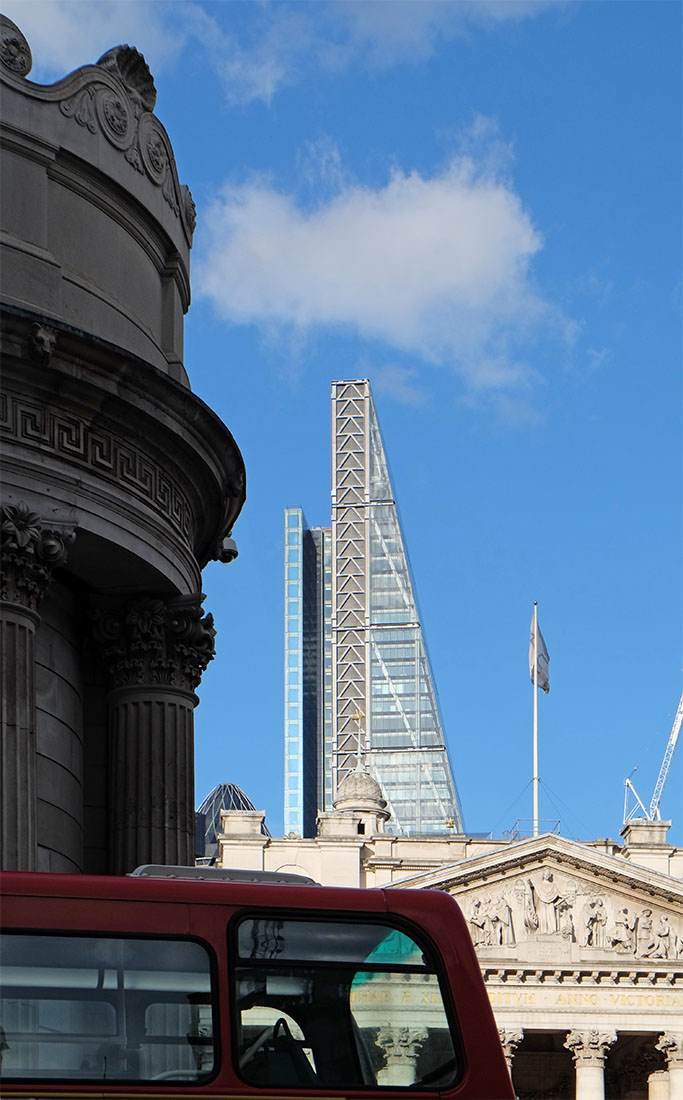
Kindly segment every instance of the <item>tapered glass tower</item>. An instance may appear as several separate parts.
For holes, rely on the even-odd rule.
[[[307,530],[301,509],[286,510],[286,604],[285,743],[286,763],[285,830],[313,836],[317,811],[331,809],[336,790],[346,774],[357,766],[359,730],[363,731],[366,766],[380,782],[392,814],[388,828],[406,835],[425,835],[464,830],[417,607],[411,575],[369,381],[335,381],[332,386],[332,527]]]

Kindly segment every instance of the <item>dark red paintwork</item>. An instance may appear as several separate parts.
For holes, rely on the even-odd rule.
[[[464,1074],[456,1088],[441,1092],[413,1089],[281,1089],[276,1094],[283,1097],[376,1098],[397,1096],[431,1097],[440,1096],[476,1100],[514,1100],[514,1094],[482,976],[465,921],[454,898],[440,891],[330,888],[316,886],[31,873],[0,872],[0,920],[5,929],[178,935],[196,937],[211,944],[218,962],[218,991],[222,1010],[230,1004],[226,924],[239,910],[272,908],[310,917],[331,913],[391,914],[409,921],[428,936],[441,959],[455,1009],[466,1063]],[[271,1098],[274,1090],[250,1086],[236,1076],[230,1055],[231,1031],[227,1011],[222,1011],[220,1024],[222,1053],[220,1073],[208,1084],[163,1086],[139,1084],[127,1087],[120,1082],[100,1085],[3,1084],[2,1097],[48,1098],[65,1097],[180,1097]]]

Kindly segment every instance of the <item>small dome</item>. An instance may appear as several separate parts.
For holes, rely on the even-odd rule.
[[[361,803],[371,802],[384,809],[387,804],[379,783],[365,770],[354,770],[346,775],[340,784],[335,802],[335,808],[342,803],[354,802]]]

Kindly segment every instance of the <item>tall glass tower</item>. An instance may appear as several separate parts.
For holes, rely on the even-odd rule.
[[[463,831],[461,811],[449,759],[382,440],[368,380],[333,382],[332,388],[332,527],[307,529],[301,508],[288,509],[285,516],[285,661],[285,831],[314,836],[317,811],[330,809],[342,778],[357,766],[359,736],[364,736],[365,764],[380,782],[392,814],[388,828],[409,836]]]

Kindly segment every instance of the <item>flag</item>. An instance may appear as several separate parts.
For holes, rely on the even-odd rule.
[[[547,695],[549,691],[549,654],[543,636],[537,623],[536,613],[532,619],[529,655],[529,664],[531,680],[534,683],[534,667],[535,631],[537,635],[537,684]]]

